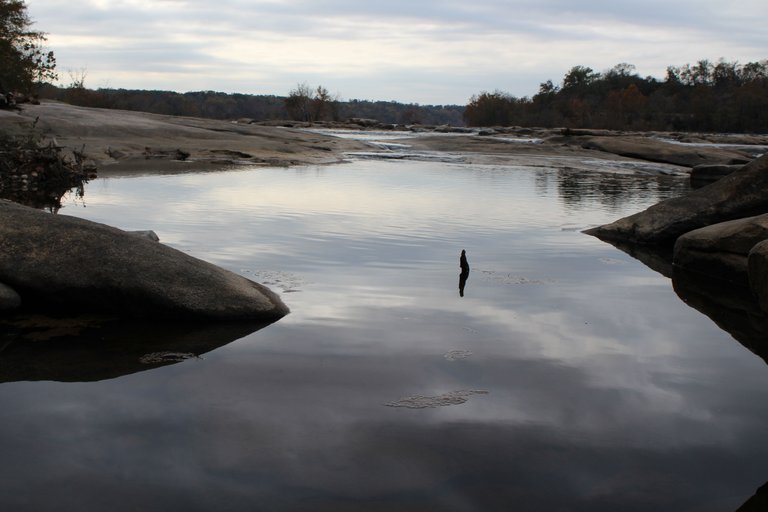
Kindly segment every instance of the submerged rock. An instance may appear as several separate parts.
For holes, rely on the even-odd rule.
[[[20,295],[25,309],[88,312],[105,312],[122,316],[169,318],[189,317],[204,320],[248,320],[271,321],[279,319],[289,311],[278,296],[266,287],[226,270],[144,237],[91,221],[63,215],[54,215],[0,199],[0,281],[9,285]]]
[[[768,154],[756,160],[716,182],[694,191],[683,197],[668,199],[650,207],[646,210],[605,225],[584,232],[605,240],[653,245],[662,244],[673,244],[678,237],[689,231],[725,221],[768,213]]]

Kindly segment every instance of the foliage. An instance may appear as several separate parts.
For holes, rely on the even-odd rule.
[[[291,119],[308,122],[312,120],[312,112],[311,108],[312,98],[312,91],[309,85],[305,83],[299,83],[296,88],[290,91],[288,96],[285,100],[285,107]]]
[[[462,117],[465,107],[458,105],[431,105],[405,104],[393,101],[373,101],[354,99],[338,104],[340,119],[359,118],[375,119],[383,123],[411,125],[450,125],[457,126],[463,124]]]
[[[289,95],[285,100],[285,106],[290,118],[298,121],[311,122],[329,120],[338,120],[338,99],[330,94],[328,90],[323,86],[319,86],[315,89],[304,83],[300,83],[294,90],[290,91]]]
[[[71,154],[64,153],[54,140],[45,141],[33,125],[28,132],[19,134],[7,133],[0,134],[0,197],[37,208],[47,208],[54,212],[61,208],[61,198],[72,189],[76,189],[77,197],[84,197],[84,185],[91,178],[95,176],[96,170],[94,166],[88,163],[82,151],[72,151]]]
[[[603,73],[596,73],[589,67],[575,66],[566,73],[560,87],[554,85],[551,80],[541,84],[539,92],[531,98],[516,98],[503,92],[483,93],[471,98],[464,115],[467,124],[473,126],[513,125],[553,127],[557,126],[595,128],[649,130],[673,130],[735,132],[768,132],[768,60],[743,64],[721,60],[715,63],[705,60],[679,67],[669,66],[664,80],[639,76],[632,64],[622,63]]]
[[[562,88],[565,90],[570,89],[585,88],[591,84],[601,76],[595,73],[591,68],[582,66],[576,66],[569,70],[564,77]]]
[[[56,61],[52,51],[47,51],[44,47],[47,38],[44,33],[30,30],[32,23],[27,14],[25,1],[19,0],[0,0],[0,92],[6,93],[17,92],[29,93],[35,85],[55,80],[57,76],[55,72]]]
[[[465,120],[470,121],[478,119],[483,119],[486,126],[508,126],[519,116],[519,112],[516,107],[520,105],[520,101],[506,93],[499,91],[495,91],[491,93],[483,92],[472,97],[464,112],[463,116]]]

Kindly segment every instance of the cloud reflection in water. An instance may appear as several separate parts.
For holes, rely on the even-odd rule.
[[[608,245],[570,228],[611,221],[619,211],[637,209],[587,186],[561,179],[555,169],[510,169],[410,162],[360,162],[342,166],[305,170],[267,169],[210,175],[105,180],[88,191],[88,208],[63,211],[134,229],[152,228],[169,244],[245,275],[280,271],[294,276],[298,291],[283,296],[294,312],[274,325],[207,353],[205,357],[98,383],[8,383],[0,386],[0,399],[9,421],[0,422],[5,464],[0,475],[1,502],[14,510],[60,508],[92,510],[116,503],[144,510],[212,510],[224,503],[232,510],[408,510],[543,510],[735,510],[768,478],[768,446],[763,439],[768,417],[768,375],[763,364],[704,317],[681,302],[666,279]],[[487,390],[459,405],[422,409],[392,408],[384,404],[415,395],[438,397],[459,390]],[[676,191],[680,181],[624,176],[613,189],[645,190],[642,201],[653,202]],[[473,286],[463,299],[456,294],[456,256],[465,246],[472,257]],[[449,361],[449,351],[471,352],[472,356]],[[29,488],[32,481],[45,482],[45,494]]]

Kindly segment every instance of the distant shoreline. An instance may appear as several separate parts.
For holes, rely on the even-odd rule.
[[[100,176],[140,173],[172,173],[250,165],[277,166],[324,165],[343,162],[347,153],[382,150],[382,146],[316,131],[308,128],[330,128],[338,130],[387,130],[387,140],[400,142],[414,151],[434,151],[461,154],[470,162],[502,164],[506,161],[515,162],[526,156],[557,156],[633,160],[666,163],[689,168],[704,163],[744,163],[768,148],[768,135],[745,135],[644,132],[616,132],[600,130],[554,129],[512,127],[473,129],[454,127],[405,126],[383,125],[372,120],[353,120],[343,123],[319,123],[226,121],[74,106],[54,101],[45,101],[39,105],[24,105],[20,111],[0,111],[0,126],[4,131],[21,130],[37,121],[37,128],[61,147],[83,150],[95,162]],[[417,138],[406,130],[421,132]]]

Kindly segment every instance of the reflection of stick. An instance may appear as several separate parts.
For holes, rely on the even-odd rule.
[[[459,282],[459,287],[460,297],[464,297],[464,291],[465,287],[469,274],[470,270],[468,262],[466,256],[466,251],[462,250],[460,257],[460,266],[461,270]]]

